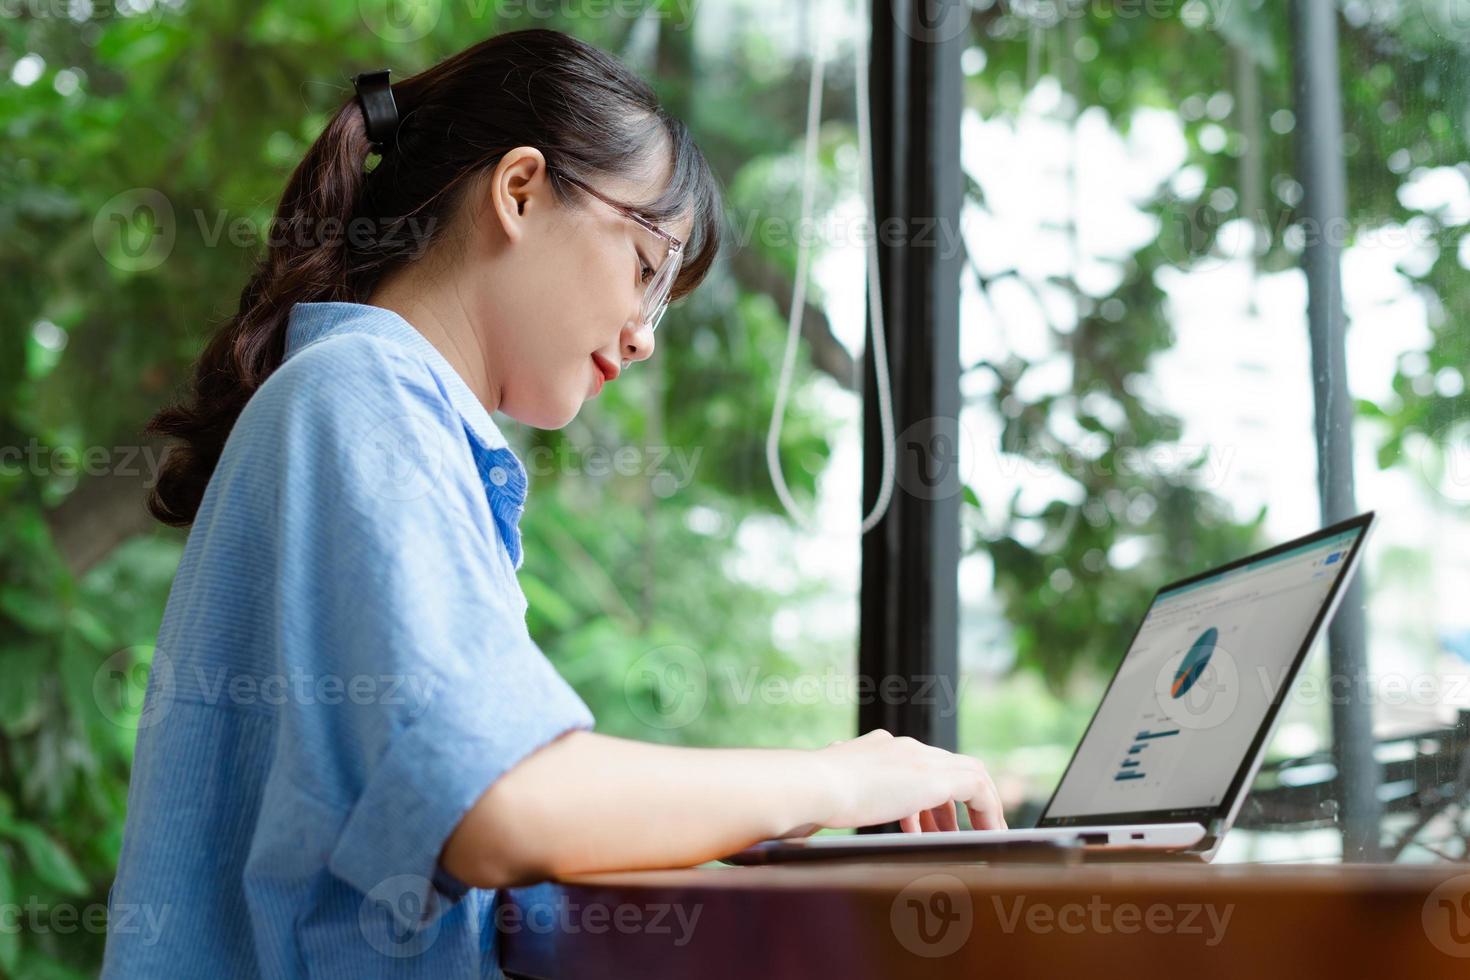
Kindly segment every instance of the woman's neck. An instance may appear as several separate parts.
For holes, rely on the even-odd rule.
[[[464,306],[450,290],[444,290],[442,281],[439,291],[425,290],[407,277],[394,277],[380,284],[369,298],[368,303],[395,312],[418,330],[442,355],[490,413],[497,411],[501,400],[501,382],[495,376],[485,346]]]

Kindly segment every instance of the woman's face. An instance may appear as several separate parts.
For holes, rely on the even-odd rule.
[[[667,252],[667,243],[623,213],[585,193],[565,204],[557,200],[541,153],[525,146],[506,155],[492,173],[482,199],[486,207],[481,220],[492,259],[482,267],[492,271],[473,284],[475,320],[485,332],[489,369],[501,388],[499,409],[521,423],[544,429],[560,429],[574,418],[584,402],[598,393],[606,371],[616,374],[653,355],[654,334],[639,316],[644,289]],[[644,179],[593,178],[587,182],[604,195],[633,207],[655,198],[666,181],[667,165]],[[662,227],[671,235],[686,241],[691,220],[685,215]]]

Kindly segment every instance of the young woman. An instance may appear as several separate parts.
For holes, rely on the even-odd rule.
[[[243,292],[238,311],[201,354],[190,399],[157,415],[151,429],[178,438],[149,505],[162,522],[192,528],[163,619],[140,725],[104,970],[105,976],[495,976],[494,890],[571,873],[699,864],[765,838],[899,820],[908,831],[955,829],[957,800],[977,827],[1005,826],[994,788],[979,761],[877,731],[818,750],[675,748],[595,734],[591,713],[529,638],[517,576],[527,474],[491,418],[496,410],[535,428],[561,428],[601,386],[654,353],[654,328],[665,305],[697,287],[717,251],[722,209],[714,177],[683,125],[663,112],[650,89],[609,56],[556,31],[526,31],[492,38],[400,83],[359,75],[359,95],[338,110],[284,189],[269,250]]]

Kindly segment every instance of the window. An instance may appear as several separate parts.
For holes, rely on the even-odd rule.
[[[1043,806],[1157,587],[1321,527],[1318,458],[1335,495],[1354,493],[1357,511],[1375,509],[1379,523],[1359,573],[1362,600],[1339,609],[1333,643],[1360,638],[1367,670],[1341,670],[1320,638],[1286,706],[1263,770],[1222,859],[1340,858],[1354,812],[1384,832],[1384,848],[1348,849],[1348,857],[1394,857],[1419,811],[1412,797],[1444,771],[1442,738],[1465,706],[1466,616],[1455,599],[1466,573],[1465,318],[1470,200],[1464,131],[1467,26],[1432,5],[1346,3],[1328,13],[1341,41],[1291,21],[1284,3],[979,3],[963,62],[965,97],[961,160],[966,187],[961,329],[963,472],[979,503],[966,508],[960,572],[961,748],[985,758],[1021,819]],[[1345,126],[1338,147],[1303,129],[1332,103],[1298,89],[1309,46],[1341,59],[1335,84]],[[1303,271],[1323,244],[1341,252],[1343,319],[1321,314],[1331,295]],[[1342,724],[1370,723],[1382,771],[1341,756]],[[1312,329],[1328,335],[1345,325],[1346,374],[1313,363]],[[1340,406],[1350,420],[1351,458],[1340,439],[1319,440],[1313,419]],[[1310,199],[1310,186],[1329,191],[1333,168],[1345,176],[1345,211],[1332,215]],[[1437,848],[1447,835],[1442,819],[1417,836]],[[1404,859],[1431,853],[1414,842],[1402,848]]]

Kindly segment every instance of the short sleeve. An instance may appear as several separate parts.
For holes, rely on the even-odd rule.
[[[333,833],[326,869],[367,896],[393,891],[389,906],[404,928],[420,928],[440,916],[456,892],[445,889],[437,858],[446,839],[479,796],[522,758],[570,730],[592,728],[592,713],[530,638],[518,604],[514,576],[490,549],[501,548],[460,420],[422,364],[378,339],[346,335],[304,347],[283,369],[294,372],[273,393],[279,425],[277,504],[280,550],[279,647],[284,669],[302,676],[300,691],[282,707],[276,762],[294,787],[330,804],[342,819]]]

